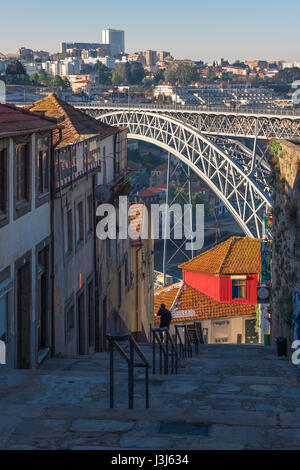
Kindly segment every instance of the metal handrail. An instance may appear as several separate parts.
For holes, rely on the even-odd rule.
[[[196,322],[194,322],[195,327],[197,332],[200,344],[205,344],[203,334],[202,325],[200,321]],[[199,335],[198,332],[198,327],[199,329]]]
[[[167,327],[161,328],[151,328],[153,335],[153,374],[157,373],[156,372],[156,357],[155,342],[159,343],[160,351],[160,375],[162,372],[162,351],[164,354],[164,373],[168,375],[169,369],[169,356],[171,357],[171,373],[173,374],[175,368],[175,373],[178,374],[178,354],[173,340]],[[169,345],[171,346],[171,354],[169,355]],[[165,335],[165,344],[163,341]]]
[[[114,348],[118,351],[123,359],[127,362],[128,366],[128,403],[129,409],[134,409],[134,367],[145,367],[145,396],[146,408],[149,408],[149,371],[150,365],[146,358],[134,339],[131,334],[121,335],[114,335],[106,334],[106,337],[109,343],[110,361],[110,408],[114,408]],[[119,341],[125,341],[129,341],[130,350],[129,352],[129,356],[119,343]],[[142,359],[142,363],[134,363],[134,351]]]
[[[177,338],[179,338],[180,352],[180,358],[182,353],[183,353],[183,357],[192,357],[192,347],[190,335],[187,328],[187,325],[183,324],[175,324],[175,338],[176,350],[177,348]],[[179,332],[179,328],[183,328],[184,330],[184,343],[182,343],[182,340]]]
[[[152,336],[152,344],[153,366],[153,373],[155,376],[156,372],[156,341],[159,346],[159,366],[160,374],[162,374],[162,352],[164,356],[164,373],[167,374],[168,366],[167,367],[168,359],[167,352],[162,340],[161,334],[159,333],[161,329],[159,328],[151,328]]]
[[[195,353],[198,354],[199,354],[199,346],[200,342],[196,326],[195,327],[195,323],[194,325],[187,325],[187,330],[189,334],[191,339],[191,343],[194,344],[195,344]],[[193,335],[193,337],[191,337],[190,333],[194,334]]]

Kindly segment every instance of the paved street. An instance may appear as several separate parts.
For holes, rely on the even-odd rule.
[[[34,371],[19,370],[7,372],[2,369],[0,373],[0,448],[5,449],[216,449],[300,449],[300,386],[297,369],[287,359],[277,359],[274,348],[269,347],[234,345],[202,345],[198,356],[181,360],[178,375],[163,376],[150,374],[150,410],[144,408],[144,370],[136,369],[135,410],[127,410],[127,367],[119,358],[116,362],[116,409],[110,410],[108,406],[109,393],[108,384],[109,358],[107,352],[74,358],[55,358],[46,362],[41,369]],[[143,346],[143,350],[151,358],[151,346]]]

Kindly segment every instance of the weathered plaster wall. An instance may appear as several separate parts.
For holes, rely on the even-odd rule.
[[[271,157],[270,158],[272,169],[271,183],[273,188],[273,242],[272,265],[272,287],[271,310],[272,314],[271,329],[272,344],[275,344],[276,335],[287,337],[290,345],[293,338],[293,329],[291,319],[293,311],[293,292],[295,288],[300,289],[300,170],[300,142],[278,141],[272,140],[269,145]]]

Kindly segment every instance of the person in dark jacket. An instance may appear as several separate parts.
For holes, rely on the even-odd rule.
[[[161,306],[157,314],[160,318],[160,328],[162,328],[167,327],[168,329],[172,319],[172,315],[170,311],[167,309],[166,308],[164,304],[161,304]]]

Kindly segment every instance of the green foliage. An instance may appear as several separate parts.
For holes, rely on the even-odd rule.
[[[95,74],[98,78],[99,84],[104,85],[111,85],[112,79],[112,73],[110,69],[103,64],[99,62],[98,61],[95,67]]]
[[[275,139],[271,139],[271,140],[268,145],[269,150],[272,156],[276,158],[283,158],[283,151],[281,146],[279,142]]]
[[[197,78],[197,72],[195,68],[191,66],[183,64],[179,64],[174,62],[165,70],[165,81],[174,84],[182,85],[186,85]]]
[[[176,181],[171,183],[169,189],[170,202],[174,200],[174,204],[175,203],[182,205],[189,203],[189,195],[187,187],[182,186],[181,183]],[[192,192],[192,204],[194,208],[198,204],[204,204],[205,208],[205,214],[207,214],[209,209],[207,200],[205,196],[200,192]]]
[[[8,66],[6,71],[6,75],[14,75],[19,77],[22,75],[26,75],[26,70],[25,68],[20,61],[16,60],[13,60]]]
[[[142,65],[139,63],[118,63],[114,68],[112,72],[112,83],[114,86],[129,85],[137,85],[141,84],[146,75]]]
[[[150,174],[151,170],[164,163],[165,163],[165,159],[164,159],[158,155],[156,155],[151,152],[142,156],[141,155],[138,150],[128,150],[128,160],[138,163],[142,163],[143,165],[146,169],[149,174]]]

